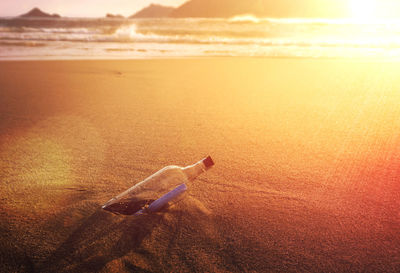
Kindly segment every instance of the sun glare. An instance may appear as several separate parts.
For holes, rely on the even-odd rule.
[[[354,19],[365,21],[368,21],[372,19],[376,18],[376,16],[377,0],[350,0],[350,6],[351,14]]]

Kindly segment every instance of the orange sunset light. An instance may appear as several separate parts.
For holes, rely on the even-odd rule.
[[[0,272],[216,272],[373,272],[400,273],[400,0],[52,0],[0,0]]]

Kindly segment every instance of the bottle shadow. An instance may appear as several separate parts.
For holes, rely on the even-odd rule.
[[[127,216],[116,216],[99,209],[91,215],[83,220],[79,226],[50,256],[38,269],[42,272],[96,272],[101,270],[110,262],[125,256],[131,252],[142,253],[144,257],[151,258],[151,254],[141,247],[142,242],[161,221],[162,215],[156,214],[137,217]],[[136,267],[135,272],[145,271],[146,270]]]
[[[209,249],[209,245],[218,245],[219,238],[210,213],[201,202],[191,197],[187,197],[180,201],[164,207],[159,213],[130,216],[116,215],[100,209],[98,204],[90,203],[85,206],[85,210],[93,211],[73,226],[76,228],[69,235],[47,259],[35,267],[39,272],[123,272],[127,271],[138,272],[148,272],[149,269],[156,272],[169,271],[176,271],[181,265],[191,271],[209,271],[201,261],[193,262],[193,255],[199,252],[218,254]],[[64,215],[58,215],[56,219],[64,219]],[[67,211],[72,214],[76,213],[76,209]],[[194,252],[186,250],[188,247],[193,248]],[[199,251],[198,245],[202,246]]]

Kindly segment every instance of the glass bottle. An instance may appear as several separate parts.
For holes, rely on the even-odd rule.
[[[186,191],[188,182],[192,181],[202,173],[206,171],[214,165],[214,163],[210,156],[209,156],[188,167],[172,166],[168,166],[162,169],[110,200],[102,206],[103,209],[117,214],[131,215],[136,214],[153,213],[162,209],[169,202],[176,199]]]

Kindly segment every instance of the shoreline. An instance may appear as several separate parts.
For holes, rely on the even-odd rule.
[[[100,58],[96,57],[90,58],[73,58],[67,57],[63,58],[57,57],[45,57],[41,56],[36,58],[10,58],[2,59],[0,56],[0,63],[11,62],[41,62],[52,61],[56,62],[71,61],[84,61],[99,61],[97,62],[106,61],[123,61],[162,60],[214,60],[212,59],[221,60],[225,59],[250,60],[269,60],[267,59],[276,60],[282,59],[285,60],[291,60],[320,61],[327,61],[331,60],[333,61],[376,62],[395,63],[400,62],[400,57],[396,58],[390,57],[312,57],[290,56],[178,56],[136,57],[128,58],[124,57],[118,58],[112,57],[106,58]]]

